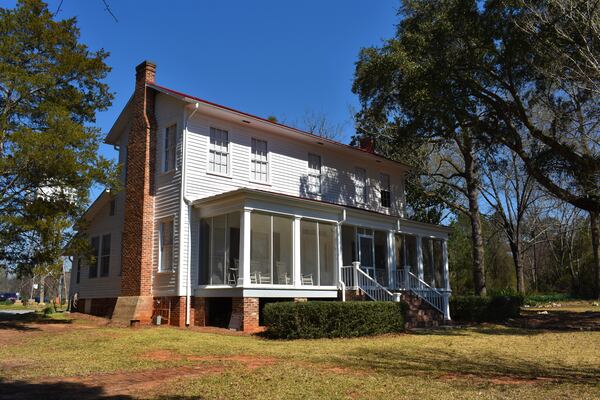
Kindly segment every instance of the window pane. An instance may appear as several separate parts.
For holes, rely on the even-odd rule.
[[[109,275],[110,259],[111,235],[107,234],[102,237],[101,259],[100,262],[100,276],[105,277]]]
[[[319,223],[319,237],[320,279],[319,285],[334,285],[335,257],[336,257],[335,234],[335,225]]]
[[[213,218],[212,246],[211,251],[211,284],[223,284],[224,280],[226,264],[226,249],[227,243],[226,239],[227,227],[227,215],[222,215]]]
[[[274,283],[279,284],[293,284],[293,219],[284,217],[273,216],[273,264],[274,274],[273,272]]]
[[[301,220],[301,277],[303,285],[318,285],[318,267],[317,234],[317,223],[315,222]]]
[[[271,227],[271,217],[267,215],[258,213],[251,213],[251,263],[250,267],[251,283],[259,283],[268,284],[272,282],[271,277],[270,237]]]
[[[91,255],[89,271],[89,278],[96,278],[98,274],[99,253],[99,249],[100,243],[99,244],[100,237],[95,237],[91,239],[92,254]]]

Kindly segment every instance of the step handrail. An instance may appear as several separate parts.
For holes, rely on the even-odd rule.
[[[407,270],[409,278],[409,282],[408,289],[414,294],[425,301],[437,310],[445,314],[444,305],[445,298],[444,294],[443,294],[413,273]],[[412,284],[416,281],[416,285]]]
[[[356,285],[359,289],[373,300],[378,301],[399,301],[399,296],[395,296],[393,293],[388,290],[360,268],[360,263],[352,263],[355,270]]]

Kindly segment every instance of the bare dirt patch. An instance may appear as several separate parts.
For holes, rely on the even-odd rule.
[[[206,356],[184,355],[178,354],[168,350],[155,350],[143,354],[139,357],[155,361],[176,361],[183,360],[202,363],[229,362],[237,362],[243,364],[246,368],[253,369],[274,364],[279,360],[269,357],[264,357],[249,355],[240,355],[216,356],[210,355]]]
[[[530,329],[563,330],[577,330],[600,331],[600,312],[587,311],[581,312],[551,309],[553,310],[523,310],[520,317],[509,325]]]
[[[556,379],[542,377],[530,378],[524,378],[512,376],[495,376],[485,377],[472,374],[450,373],[439,376],[439,379],[445,381],[462,380],[466,380],[484,383],[490,383],[500,385],[531,385],[552,382]]]

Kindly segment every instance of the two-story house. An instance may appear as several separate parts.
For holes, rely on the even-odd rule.
[[[348,289],[356,290],[368,299],[399,300],[398,292],[419,297],[447,319],[449,287],[445,227],[416,222],[404,218],[404,174],[410,167],[375,154],[370,143],[353,147],[160,86],[155,81],[155,64],[145,61],[136,68],[135,91],[104,140],[118,149],[124,189],[117,193],[103,192],[84,215],[86,235],[94,252],[90,261],[83,257],[74,257],[71,292],[78,294],[77,309],[83,312],[110,316],[119,321],[148,323],[158,315],[175,325],[218,325],[250,331],[258,328],[262,306],[269,301],[317,299],[345,300]]]

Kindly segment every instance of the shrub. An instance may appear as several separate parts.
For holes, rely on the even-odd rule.
[[[520,308],[523,303],[523,297],[519,295],[496,295],[487,297],[473,296],[452,296],[450,300],[450,309],[452,318],[459,321],[482,322],[501,322],[509,319],[518,317],[520,312]]]
[[[358,301],[343,302],[335,301],[309,301],[307,302],[284,302],[267,304],[264,309],[264,319],[267,329],[266,334],[271,338],[302,339],[366,336],[403,331],[404,327],[405,303]]]
[[[525,304],[532,306],[541,304],[571,300],[572,298],[570,295],[562,293],[552,293],[548,294],[533,294],[525,296]]]
[[[55,311],[54,307],[50,305],[48,305],[43,309],[43,313],[46,317],[47,316],[54,313]]]

